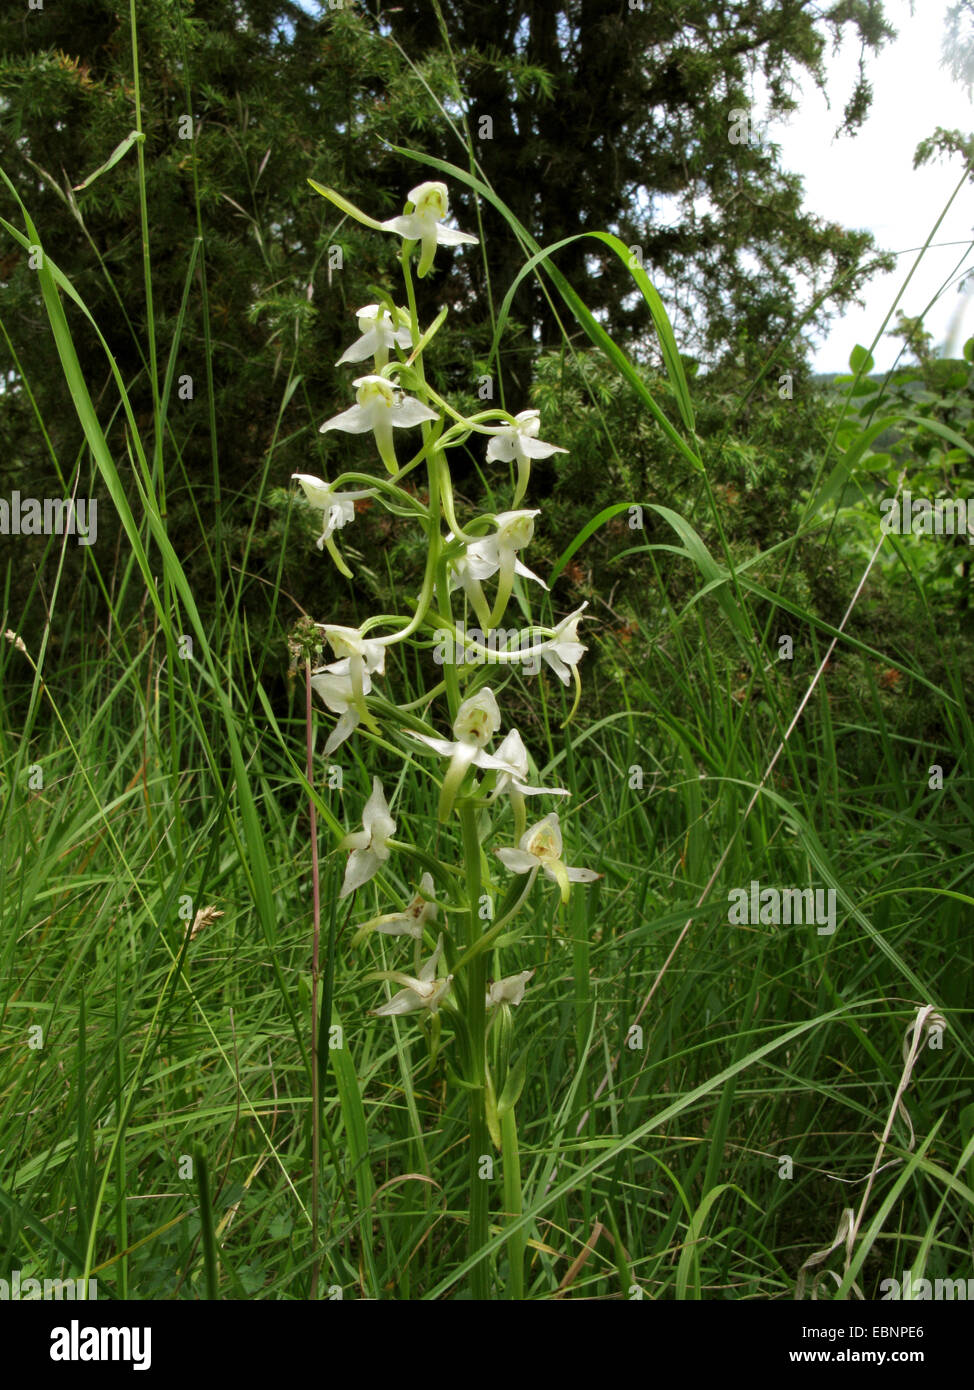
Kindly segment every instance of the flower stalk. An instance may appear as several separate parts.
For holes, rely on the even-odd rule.
[[[477,239],[450,227],[447,186],[431,181],[410,191],[403,215],[379,222],[330,189],[313,183],[316,191],[367,227],[403,237],[400,259],[406,308],[388,293],[356,312],[358,334],[338,364],[372,363],[354,382],[356,403],[327,418],[320,429],[336,444],[347,435],[370,435],[387,478],[354,469],[341,471],[332,483],[310,472],[294,474],[308,505],[320,509],[323,520],[317,548],[348,575],[335,538],[354,521],[357,503],[382,506],[403,526],[418,522],[426,532],[426,561],[421,590],[410,615],[375,614],[355,628],[336,622],[313,625],[336,659],[315,668],[306,660],[307,776],[312,786],[311,697],[315,692],[336,721],[324,743],[326,757],[354,738],[368,767],[368,751],[402,760],[414,774],[391,781],[374,770],[358,827],[337,838],[336,851],[347,855],[339,898],[360,916],[351,936],[351,952],[371,955],[379,942],[405,953],[398,966],[366,973],[384,989],[368,1026],[385,1027],[390,1016],[425,1033],[430,1069],[437,1064],[441,1043],[467,1097],[470,1294],[489,1300],[495,1287],[488,1248],[491,1206],[509,1223],[524,1211],[515,1105],[529,1077],[525,1055],[513,1062],[514,1010],[529,1006],[535,966],[520,959],[500,961],[515,950],[507,926],[552,880],[566,904],[572,884],[593,882],[600,874],[567,864],[560,818],[551,811],[529,827],[525,798],[569,798],[568,788],[549,786],[533,771],[528,746],[505,718],[505,686],[547,669],[579,690],[581,608],[552,627],[532,625],[518,635],[523,651],[496,637],[519,584],[547,585],[523,560],[542,510],[521,507],[530,479],[530,460],[565,451],[542,439],[539,411],[486,410],[465,418],[427,385],[423,356],[445,319],[443,310],[423,332],[418,312],[411,259],[418,253],[417,277],[430,275],[438,249],[473,244]],[[515,463],[507,511],[458,516],[448,458],[451,448],[486,441],[486,463]],[[386,677],[385,650],[403,642],[427,654],[445,628],[453,648],[419,698],[397,701]],[[320,899],[314,798],[311,818],[314,909],[312,1056],[316,1063]],[[527,1230],[507,1241],[507,1296],[523,1299]],[[317,1185],[320,1079],[316,1069],[312,1079],[314,1153],[312,1285],[317,1285]],[[435,806],[438,829],[432,849],[398,825]],[[513,877],[505,886],[496,916],[486,848],[491,848]],[[402,489],[403,478],[424,461],[428,483],[427,505]],[[421,448],[400,467],[395,436],[410,427],[421,430]],[[408,805],[417,777],[430,779],[425,806]],[[408,893],[392,883],[417,865]],[[480,641],[466,634],[470,610],[480,624]],[[454,617],[453,595],[462,596],[462,614]],[[394,813],[384,789],[395,785]]]
[[[473,1088],[469,1094],[470,1132],[469,1164],[470,1174],[470,1253],[475,1254],[486,1247],[488,1238],[489,1187],[483,1171],[483,1160],[489,1157],[486,1115],[486,955],[482,952],[470,962],[466,974],[466,1022],[470,1051],[468,1081]],[[480,841],[477,828],[477,811],[469,801],[460,807],[468,905],[467,948],[474,949],[482,934],[480,906],[482,889]],[[475,1299],[489,1298],[489,1268],[485,1257],[477,1263],[471,1272],[471,1292]]]
[[[313,728],[311,661],[306,655],[305,662],[306,723],[306,775],[309,787],[309,808],[312,873],[313,926],[311,981],[311,1058],[312,1080],[312,1197],[311,1208],[313,1261],[311,1271],[311,1299],[316,1300],[319,1274],[319,1260],[318,1251],[321,1105],[321,1084],[318,1050],[318,996],[320,969],[320,946],[321,912],[317,815],[314,796]]]

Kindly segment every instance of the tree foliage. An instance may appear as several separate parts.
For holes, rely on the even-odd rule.
[[[404,194],[430,172],[390,148],[406,146],[477,168],[542,245],[608,227],[637,249],[675,318],[683,350],[746,378],[780,341],[800,332],[799,317],[818,291],[833,290],[806,327],[853,297],[868,272],[871,238],[819,220],[802,207],[802,185],[755,129],[752,91],[765,87],[771,114],[791,110],[801,73],[822,82],[827,44],[847,32],[872,51],[890,35],[879,4],[848,0],[823,13],[805,1],[626,5],[619,0],[417,4],[369,14],[359,5],[321,9],[316,19],[290,0],[141,0],[136,9],[141,140],[110,161],[136,127],[136,72],[127,7],[116,0],[78,0],[0,18],[0,123],[4,171],[39,229],[45,251],[69,276],[114,353],[157,470],[169,529],[201,587],[235,567],[273,582],[281,554],[284,491],[292,470],[330,476],[367,454],[317,432],[319,421],[350,400],[348,372],[333,367],[353,328],[351,314],[385,282],[399,243],[367,234],[308,189],[307,178],[337,186],[377,218],[400,212]],[[0,396],[0,482],[6,489],[57,474],[67,489],[85,453],[26,253],[7,236],[0,259],[5,389]],[[452,311],[429,356],[434,382],[449,393],[476,392],[499,304],[524,263],[515,239],[491,206],[474,210],[460,185],[450,188],[460,225],[484,232],[476,255],[438,257],[436,273],[420,286],[424,322],[445,303]],[[654,370],[644,316],[625,265],[593,241],[574,241],[557,253],[558,266],[619,341]],[[513,410],[529,404],[539,349],[559,346],[558,320],[537,279],[526,280],[499,364]],[[68,306],[87,372],[119,459],[130,447],[105,357],[87,321]],[[353,589],[321,565],[311,585],[284,552],[284,581],[301,603],[353,604],[385,580],[362,569]],[[853,131],[869,101],[864,73],[846,108],[843,125]],[[23,228],[15,199],[2,189],[3,216]],[[169,371],[172,384],[165,419],[155,407]],[[21,596],[36,579],[23,568],[10,581]],[[789,370],[800,371],[801,340],[789,347]],[[375,547],[366,516],[359,533],[363,552]],[[743,140],[730,138],[742,114],[750,124]],[[149,234],[143,249],[141,165]],[[34,615],[44,617],[41,589],[33,587]]]
[[[798,329],[802,310],[830,290],[807,324],[821,327],[831,313],[854,298],[876,263],[871,236],[826,222],[802,208],[802,178],[782,168],[779,150],[761,136],[761,92],[769,120],[796,109],[802,75],[824,89],[827,46],[847,37],[874,53],[893,35],[879,4],[851,1],[823,9],[805,0],[754,0],[730,6],[699,0],[678,4],[622,3],[618,0],[515,1],[501,6],[443,0],[442,4],[402,6],[389,13],[389,24],[407,54],[432,53],[448,34],[465,128],[484,176],[544,247],[588,231],[612,229],[637,250],[676,317],[682,345],[710,359],[745,349],[750,360]],[[558,252],[558,265],[622,339],[639,333],[645,322],[623,265],[590,242],[577,241]],[[478,303],[489,284],[495,298],[503,295],[517,271],[516,251],[490,208],[483,210],[488,249],[486,269],[469,262]],[[515,303],[527,333],[521,352],[558,341],[555,313],[536,286],[526,286]],[[863,62],[840,124],[851,135],[864,119],[871,98]],[[433,130],[437,153],[456,159],[455,136],[445,124]]]

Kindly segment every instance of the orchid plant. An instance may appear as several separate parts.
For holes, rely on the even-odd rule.
[[[360,821],[335,847],[347,855],[340,894],[355,912],[360,890],[373,880],[383,911],[359,924],[351,939],[356,950],[404,950],[397,937],[412,941],[412,960],[395,969],[377,968],[368,977],[387,986],[371,1013],[379,1019],[411,1017],[427,1032],[431,1061],[447,1046],[451,1070],[469,1094],[472,1255],[487,1247],[489,1194],[482,1163],[491,1142],[501,1154],[507,1220],[521,1212],[515,1107],[526,1075],[523,1063],[512,1065],[512,1008],[528,1006],[535,963],[504,977],[500,955],[518,942],[512,920],[527,904],[539,875],[557,885],[560,903],[567,903],[572,884],[588,884],[602,875],[565,864],[561,823],[553,810],[528,828],[524,798],[565,800],[566,788],[538,785],[522,735],[504,717],[504,686],[520,664],[522,678],[546,664],[562,682],[575,682],[574,714],[580,692],[578,666],[586,649],[577,632],[585,613],[580,608],[550,628],[535,625],[520,632],[521,642],[497,651],[489,638],[501,625],[519,579],[549,587],[520,558],[532,542],[540,510],[520,507],[529,485],[531,461],[564,450],[541,440],[539,411],[490,409],[465,418],[442,401],[426,382],[422,354],[446,315],[425,329],[419,324],[411,264],[418,249],[418,277],[431,271],[437,247],[475,244],[477,237],[451,229],[447,185],[428,181],[411,190],[402,215],[383,222],[368,216],[333,190],[312,182],[312,187],[353,219],[403,239],[400,256],[407,308],[386,300],[356,310],[359,337],[342,353],[337,365],[371,362],[371,368],[352,380],[356,403],[325,420],[320,430],[373,435],[386,477],[348,471],[330,482],[305,473],[293,474],[308,504],[324,514],[319,544],[347,577],[351,571],[338,546],[339,532],[354,522],[356,501],[367,497],[424,527],[427,546],[425,577],[410,615],[375,614],[356,628],[317,623],[320,645],[328,644],[336,660],[319,665],[306,661],[309,709],[312,689],[337,719],[323,747],[329,758],[352,736],[392,749],[436,785],[437,817],[442,826],[459,823],[462,863],[441,859],[397,836],[397,815],[376,775]],[[511,510],[457,519],[447,454],[481,435],[487,465],[511,464]],[[458,654],[421,700],[400,708],[384,683],[386,651],[403,642],[426,650],[445,627]],[[422,872],[412,899],[405,904],[384,875],[393,855]],[[520,1230],[508,1239],[510,1295],[522,1296],[526,1235]],[[424,463],[430,488],[427,506],[402,486],[404,478]],[[485,1255],[472,1268],[473,1296],[489,1297],[489,1271]],[[481,644],[467,637],[467,605],[480,623]],[[444,696],[451,737],[442,732],[443,710],[429,711]],[[464,613],[454,617],[454,594],[462,594]],[[373,680],[384,680],[381,699]]]

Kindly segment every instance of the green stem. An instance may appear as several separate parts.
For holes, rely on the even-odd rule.
[[[164,476],[161,469],[163,436],[163,422],[161,418],[152,283],[152,275],[149,242],[149,219],[147,201],[144,141],[139,141],[136,147],[144,287],[146,299],[146,317],[149,358],[149,381],[153,405],[154,444],[153,451],[153,483],[157,485],[157,498],[160,514],[166,515],[166,502]],[[130,0],[130,25],[133,65],[133,89],[135,130],[142,134],[141,82],[136,23],[136,0]]]
[[[522,1214],[522,1195],[519,1152],[515,1108],[511,1107],[501,1118],[503,1181],[505,1212],[510,1223],[515,1223]],[[527,1245],[527,1227],[509,1237],[507,1246],[509,1262],[508,1290],[510,1299],[518,1301],[524,1299],[524,1261]]]
[[[438,599],[445,611],[445,622],[448,631],[456,632],[448,583],[447,564],[439,553],[436,558],[435,575],[435,585]],[[449,709],[451,724],[455,718],[461,702],[459,672],[456,660],[445,662],[442,668]]]
[[[576,1047],[577,1063],[582,1075],[579,1093],[580,1100],[587,1100],[589,1084],[585,1061],[592,1016],[589,927],[584,898],[576,892],[567,910],[571,923],[573,960]],[[562,909],[563,921],[567,911],[563,905]]]
[[[313,1301],[317,1298],[320,1257],[318,1249],[321,1106],[321,1082],[318,1040],[318,1002],[321,911],[316,807],[313,794],[309,798],[313,905],[313,927],[311,981],[311,999],[312,1169],[311,1201],[312,1248],[313,1260],[311,1272],[310,1296]],[[314,789],[313,742],[313,714],[310,658],[305,658],[306,727],[306,773],[309,789]]]
[[[469,1037],[469,1074],[467,1079],[474,1087],[469,1094],[470,1140],[470,1213],[469,1254],[474,1255],[486,1246],[488,1239],[488,1180],[480,1176],[480,1159],[490,1154],[485,1105],[486,1059],[486,953],[481,953],[469,962],[466,972],[466,1024]],[[459,807],[463,838],[469,911],[468,950],[473,948],[482,933],[479,906],[481,887],[481,852],[477,828],[477,809],[467,801]],[[478,1262],[471,1271],[470,1287],[473,1298],[483,1300],[489,1299],[489,1267],[485,1259]]]

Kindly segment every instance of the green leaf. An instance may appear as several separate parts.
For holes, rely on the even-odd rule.
[[[865,375],[873,371],[875,364],[873,357],[863,346],[856,345],[851,352],[849,360],[850,367],[854,373]]]
[[[330,201],[348,216],[366,226],[376,230],[388,230],[377,220],[370,217],[334,190],[318,183],[309,178],[308,182],[315,191]]]
[[[969,456],[974,456],[974,448],[971,444],[955,431],[936,420],[907,413],[902,418],[919,426],[921,430],[929,431],[946,440],[962,450]]]
[[[492,1078],[488,1070],[486,1077],[485,1096],[485,1116],[488,1130],[492,1141],[499,1151],[502,1147],[502,1139],[499,1120],[499,1108],[497,1104]]]
[[[868,448],[884,431],[900,422],[900,416],[889,416],[876,421],[867,429],[857,432],[842,430],[837,438],[837,443],[844,452],[815,498],[810,504],[806,515],[811,518],[841,492],[856,467],[870,467],[861,463],[862,458]]]
[[[627,511],[638,503],[622,502],[605,507],[581,529],[558,558],[549,576],[549,584],[552,588],[556,580],[574,554],[601,525],[622,511]]]
[[[958,1118],[958,1127],[962,1142],[969,1143],[974,1133],[974,1102],[964,1107],[960,1112]],[[968,1185],[974,1189],[974,1156],[966,1164]],[[974,339],[970,340],[974,344]]]
[[[411,362],[424,352],[427,346],[444,322],[448,313],[448,309],[445,305],[440,311],[434,321],[421,337],[415,348],[411,350],[407,361]]]
[[[514,1107],[519,1099],[525,1083],[527,1055],[525,1051],[518,1058],[508,1072],[497,1107],[497,1114],[500,1119]]]
[[[700,1276],[700,1251],[705,1239],[702,1232],[711,1209],[725,1191],[734,1191],[756,1210],[761,1211],[756,1203],[736,1184],[726,1183],[712,1189],[706,1195],[697,1208],[690,1222],[686,1240],[682,1249],[676,1275],[676,1299],[681,1302],[686,1301],[691,1274],[693,1279],[692,1298],[698,1300],[702,1298]]]
[[[116,165],[133,145],[144,141],[145,137],[143,132],[133,130],[115,149],[104,164],[100,166],[81,183],[74,186],[74,191],[80,191],[88,187],[98,178]]]
[[[686,553],[693,562],[707,583],[712,587],[724,616],[744,640],[748,638],[747,625],[732,592],[726,587],[733,579],[732,573],[714,560],[700,536],[682,516],[666,507],[655,504],[647,504],[666,521],[683,541]]]

